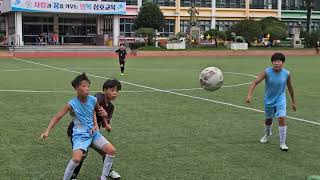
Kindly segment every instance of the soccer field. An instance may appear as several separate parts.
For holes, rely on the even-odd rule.
[[[320,113],[318,105],[320,97],[319,88],[319,57],[288,57],[284,67],[291,71],[297,102],[297,112],[291,111],[291,101],[287,93],[288,132],[287,141],[289,152],[280,152],[277,122],[273,126],[273,138],[269,144],[260,144],[259,140],[264,133],[263,95],[264,83],[260,84],[255,91],[252,105],[244,102],[249,84],[259,72],[271,65],[270,57],[210,57],[204,58],[186,57],[164,58],[128,58],[126,65],[125,76],[121,76],[117,59],[4,59],[0,59],[0,133],[1,137],[0,180],[15,180],[62,179],[65,168],[71,157],[71,146],[65,130],[71,119],[68,114],[54,128],[46,141],[40,141],[39,137],[52,117],[75,95],[70,82],[79,72],[87,72],[91,81],[91,94],[101,90],[103,82],[108,78],[114,77],[122,81],[122,92],[114,103],[115,109],[112,125],[113,130],[109,135],[105,130],[101,131],[115,146],[117,150],[114,166],[124,180],[178,180],[182,179],[193,180],[223,180],[227,179],[258,180],[302,180],[313,174],[320,174],[320,142]],[[207,66],[217,66],[224,72],[224,87],[213,93],[199,88],[198,73]],[[101,157],[91,149],[79,175],[79,180],[95,180],[101,175],[102,163]]]

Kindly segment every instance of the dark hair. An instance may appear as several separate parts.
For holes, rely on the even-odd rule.
[[[279,53],[274,53],[271,58],[271,62],[278,60],[282,60],[280,61],[285,62],[285,58],[286,59],[284,55],[285,54]]]
[[[83,74],[77,76],[74,80],[72,80],[71,84],[74,88],[78,87],[81,83],[83,81],[87,81],[90,85],[90,80],[88,78],[85,73],[81,73]]]
[[[119,90],[120,92],[121,88],[121,84],[118,80],[114,79],[108,79],[103,85],[103,90],[116,87],[118,91]]]

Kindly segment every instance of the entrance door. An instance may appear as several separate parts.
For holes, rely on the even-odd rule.
[[[59,18],[58,22],[59,26],[59,32],[60,40],[61,44],[83,44],[94,45],[96,42],[96,35],[97,31],[96,24],[96,16],[92,15],[85,15],[79,14],[75,15],[75,14],[70,15],[65,14],[61,15],[59,13]]]

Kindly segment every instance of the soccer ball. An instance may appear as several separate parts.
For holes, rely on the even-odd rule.
[[[223,76],[222,72],[219,68],[215,67],[208,67],[206,68],[200,72],[199,79],[201,87],[205,89],[205,90],[214,91],[220,89],[223,84]]]

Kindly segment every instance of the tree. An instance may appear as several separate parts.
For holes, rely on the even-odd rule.
[[[277,18],[273,17],[268,17],[261,19],[261,21],[260,22],[262,30],[264,30],[271,26],[279,26],[283,28],[287,28],[286,24],[282,21]]]
[[[164,23],[164,18],[163,14],[160,9],[158,5],[152,2],[146,2],[142,4],[142,7],[141,7],[136,20],[135,21],[135,29],[144,28],[151,28],[159,30],[163,27]]]
[[[205,38],[210,37],[211,40],[212,38],[215,42],[215,46],[218,47],[218,43],[217,39],[220,39],[225,40],[226,36],[225,38],[225,33],[221,31],[215,29],[211,29],[207,31],[204,34],[204,38],[207,39]]]
[[[310,29],[311,21],[312,10],[314,7],[314,0],[304,0],[306,11],[307,9],[307,23],[306,32],[310,34],[310,31],[311,27]]]
[[[260,23],[258,21],[250,20],[243,20],[238,23],[233,25],[228,31],[229,37],[230,39],[230,33],[232,32],[236,33],[237,36],[241,36],[245,38],[245,39],[249,44],[255,40],[260,36],[263,34]]]
[[[270,26],[265,29],[265,34],[268,34],[269,34],[271,39],[276,40],[285,40],[288,36],[288,34],[287,29],[284,28],[280,26]]]
[[[271,38],[274,39],[283,40],[287,38],[288,36],[287,27],[285,23],[281,21],[277,18],[273,17],[267,17],[265,18],[264,18],[260,21],[262,32],[263,30],[263,34],[270,34]]]
[[[310,48],[311,48],[315,45],[318,40],[319,42],[320,36],[320,29],[319,29],[315,31],[310,33],[311,34],[307,33],[306,34],[305,38],[306,44],[306,46]]]
[[[147,39],[146,45],[148,44],[150,45],[155,34],[154,35],[155,30],[152,28],[140,28],[135,32],[136,36],[140,36]]]

